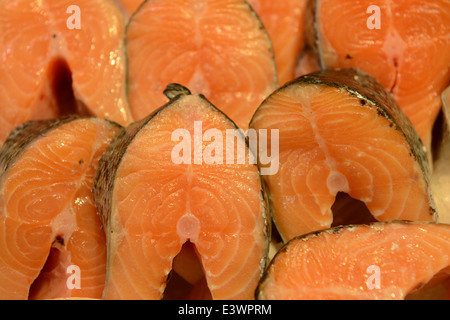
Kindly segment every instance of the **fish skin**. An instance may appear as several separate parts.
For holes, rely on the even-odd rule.
[[[142,127],[143,119],[140,121],[132,123],[125,129],[124,128],[115,136],[109,145],[104,155],[100,158],[94,181],[93,193],[95,202],[98,209],[98,214],[102,222],[102,224],[106,234],[110,233],[109,221],[110,223],[109,215],[111,204],[111,191],[113,188],[115,176],[114,173],[122,158],[126,151],[127,146],[133,139]]]

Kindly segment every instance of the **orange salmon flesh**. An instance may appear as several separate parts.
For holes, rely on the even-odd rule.
[[[322,68],[358,68],[374,76],[395,97],[397,102],[410,118],[426,146],[430,147],[433,124],[438,114],[441,105],[440,94],[450,83],[450,22],[450,2],[446,0],[423,1],[417,0],[385,1],[315,0],[316,35]],[[379,26],[370,18],[371,16],[379,22]],[[418,63],[418,61],[429,61],[426,63]]]
[[[128,25],[126,34],[128,63],[128,90],[130,107],[135,119],[140,120],[168,101],[162,92],[169,83],[178,83],[187,87],[194,93],[201,93],[215,105],[219,106],[240,128],[247,129],[251,117],[258,106],[267,95],[277,87],[277,76],[271,41],[261,22],[245,0],[188,0],[176,0],[172,1],[152,0],[144,3],[134,14]]]
[[[0,197],[2,205],[0,209],[0,270],[0,299],[46,299],[66,297],[78,297],[101,298],[104,286],[106,271],[106,248],[105,235],[101,228],[101,222],[96,213],[91,190],[98,161],[112,138],[118,131],[120,127],[105,120],[95,119],[74,119],[63,120],[44,132],[38,131],[38,127],[45,128],[49,121],[28,123],[19,129],[7,140],[0,156],[3,171],[0,182]],[[11,163],[9,151],[18,148],[14,144],[33,134],[33,139],[29,141]],[[78,288],[67,285],[67,271],[71,272],[81,269],[79,281],[82,285]]]
[[[358,299],[368,300],[407,299],[450,299],[450,226],[431,223],[412,223],[396,221],[398,222],[376,223],[369,225],[351,225],[330,229],[296,238],[283,247],[273,259],[258,289],[257,298],[262,299],[311,299],[315,300]]]
[[[447,0],[0,0],[0,300],[150,300],[403,299],[450,299],[450,4]]]
[[[274,221],[282,237],[286,241],[302,234],[330,227],[333,222],[333,214],[331,208],[339,191],[343,192],[358,200],[364,202],[373,217],[377,220],[403,219],[425,221],[432,221],[436,218],[433,214],[433,203],[428,194],[428,175],[423,172],[406,137],[394,126],[401,125],[401,118],[396,122],[388,117],[380,115],[382,111],[377,109],[375,101],[369,101],[353,91],[336,87],[331,83],[336,75],[341,78],[343,86],[348,81],[355,82],[351,90],[363,90],[372,84],[378,87],[379,85],[366,75],[351,71],[327,71],[320,73],[303,77],[287,84],[268,97],[255,114],[250,126],[255,129],[280,130],[279,155],[280,170],[274,175],[263,176],[269,191]],[[391,116],[402,115],[393,103]],[[419,139],[416,132],[412,131],[417,142],[420,147]],[[387,99],[385,106],[394,101]]]
[[[0,77],[0,105],[5,106],[0,109],[0,143],[3,143],[11,131],[17,126],[28,120],[47,119],[70,113],[82,113],[110,119],[126,126],[132,121],[125,90],[125,59],[123,37],[125,25],[119,10],[111,1],[95,0],[78,1],[74,12],[71,8],[73,1],[6,0],[0,2],[0,46],[1,50]],[[79,25],[70,17],[80,13]]]

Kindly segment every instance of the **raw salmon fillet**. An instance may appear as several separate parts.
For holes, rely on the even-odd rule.
[[[113,1],[95,0],[74,1],[64,0],[1,0],[0,5],[0,103],[0,144],[2,144],[13,129],[28,120],[47,119],[69,114],[93,115],[110,119],[124,125],[128,124],[132,119],[128,106],[125,88],[125,79],[124,24],[122,16]]]
[[[364,0],[360,1],[348,0],[315,0],[314,24],[316,45],[319,53],[322,68],[358,68],[372,75],[391,93],[410,119],[427,147],[430,147],[432,127],[440,108],[440,95],[450,82],[450,0],[434,0],[430,1],[410,0],[389,1],[385,0]]]
[[[97,118],[80,118],[71,116],[60,119],[27,122],[15,130],[6,141],[0,153],[0,285],[0,299],[45,299],[75,297],[101,298],[104,287],[106,268],[106,238],[94,205],[92,191],[94,174],[100,157],[115,134],[120,130],[120,126],[109,121]],[[79,287],[69,287],[68,283],[76,285],[77,281],[69,277],[73,274],[78,277]]]
[[[287,241],[298,235],[330,227],[333,222],[332,206],[338,192],[344,192],[354,199],[363,201],[375,219],[384,221],[395,219],[433,221],[437,218],[432,197],[429,192],[430,174],[423,145],[407,117],[378,82],[363,72],[351,69],[339,70],[330,70],[303,76],[283,86],[268,97],[257,110],[249,127],[258,130],[279,130],[279,169],[277,174],[262,176],[267,184],[273,211],[273,219],[282,238]]]
[[[140,120],[168,101],[162,92],[168,84],[174,82],[186,86],[194,93],[200,93],[217,106],[241,128],[245,130],[255,110],[265,97],[277,87],[277,76],[270,39],[258,18],[246,1],[240,0],[175,0],[171,1],[157,0],[150,0],[145,2],[133,16],[127,28],[126,36],[128,63],[128,88],[130,107],[136,120]]]
[[[235,124],[201,95],[191,95],[187,89],[177,85],[170,85],[165,92],[172,101],[147,117],[131,125],[113,140],[100,161],[94,184],[94,198],[99,210],[107,234],[108,252],[107,276],[104,299],[161,299],[164,294],[167,279],[176,257],[185,243],[190,242],[199,256],[208,287],[213,299],[252,299],[258,282],[264,269],[269,243],[270,225],[266,217],[267,206],[258,169],[241,134],[237,134],[235,147],[215,144],[220,142],[218,135],[226,136],[226,130],[236,130]],[[236,162],[227,160],[229,156],[234,157],[239,145],[245,148],[245,156]],[[185,142],[187,147],[180,150],[180,143]]]
[[[306,6],[308,0],[285,0],[281,1],[265,0],[248,0],[248,2],[259,16],[272,41],[277,69],[279,85],[295,78],[295,73],[297,62],[305,45],[304,18]]]
[[[350,225],[313,233],[292,239],[277,254],[269,265],[257,291],[257,298],[270,300],[281,299],[303,300],[304,299],[316,300],[371,299],[391,300],[406,299],[450,299],[450,225],[420,222],[393,221],[395,222],[377,222],[370,225]]]

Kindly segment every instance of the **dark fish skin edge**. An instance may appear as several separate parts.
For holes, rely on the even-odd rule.
[[[415,129],[407,116],[395,101],[391,94],[386,91],[377,80],[365,72],[355,69],[347,68],[349,69],[328,69],[302,76],[287,83],[276,90],[264,100],[256,111],[248,127],[252,128],[253,119],[260,109],[273,95],[291,85],[304,85],[313,84],[324,85],[341,89],[346,91],[351,95],[356,97],[366,103],[361,103],[363,107],[375,108],[380,116],[383,116],[393,124],[393,128],[402,133],[410,147],[411,154],[419,165],[428,188],[428,193],[430,205],[430,215],[437,215],[433,198],[430,189],[430,171],[427,154],[424,145]]]
[[[97,118],[95,117],[71,115],[61,117],[44,120],[38,120],[28,121],[17,127],[12,131],[3,145],[0,154],[0,175],[3,176],[7,170],[11,167],[22,153],[37,139],[43,136],[47,133],[63,125],[76,120],[82,119]],[[121,128],[120,125],[110,120],[104,120],[110,123]]]
[[[383,227],[388,224],[402,224],[409,225],[407,224],[420,225],[438,225],[438,223],[432,222],[415,221],[403,220],[391,220],[389,221],[379,221],[368,224],[359,224],[342,225],[326,229],[315,231],[298,236],[293,238],[283,245],[277,252],[269,263],[255,291],[255,300],[260,300],[259,297],[263,286],[265,281],[271,276],[270,271],[273,264],[275,264],[278,256],[284,254],[287,250],[290,244],[300,240],[307,241],[312,238],[319,236],[323,233],[332,233],[336,234],[346,230],[349,230],[360,227]]]
[[[94,202],[104,229],[106,234],[109,230],[108,223],[108,213],[111,206],[110,191],[112,191],[113,185],[115,178],[115,169],[119,164],[130,142],[141,128],[139,125],[142,121],[131,123],[126,129],[122,128],[116,136],[112,140],[108,146],[107,149],[100,159],[94,178],[93,191]]]
[[[183,86],[175,83],[168,85],[165,91],[173,99],[141,120],[134,122],[117,134],[113,139],[100,160],[94,179],[94,189],[93,187],[94,201],[97,209],[108,239],[108,234],[113,231],[109,228],[112,200],[113,189],[117,171],[128,147],[136,136],[155,116],[175,102],[190,94],[189,90]],[[268,201],[267,192],[262,178],[260,174],[261,193],[264,208],[263,209],[265,224],[266,248],[264,265],[262,266],[261,277],[266,267],[270,242],[271,228],[271,220],[269,214],[270,207]],[[201,93],[199,96],[208,103],[211,108],[225,117],[233,124],[236,129],[238,128],[234,122],[220,110],[208,101]],[[251,151],[248,144],[248,139],[245,139],[247,149]]]

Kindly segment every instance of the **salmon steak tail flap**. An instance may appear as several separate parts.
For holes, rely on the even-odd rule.
[[[6,141],[0,153],[0,271],[0,299],[47,299],[80,297],[98,299],[102,296],[106,274],[106,238],[94,204],[92,191],[94,175],[100,158],[115,134],[122,128],[113,122],[98,118],[81,118],[74,115],[62,118],[27,122],[13,131]]]
[[[201,95],[195,95],[181,85],[170,84],[164,92],[171,101],[147,117],[132,124],[114,139],[100,161],[94,184],[94,198],[99,210],[107,236],[108,250],[107,275],[104,299],[164,299],[168,279],[172,274],[171,269],[177,269],[177,275],[184,276],[183,269],[191,267],[192,256],[196,255],[206,281],[192,289],[209,290],[212,299],[253,299],[255,290],[266,264],[270,235],[270,221],[267,216],[267,204],[256,160],[249,148],[242,133],[231,120],[209,102]],[[199,292],[191,292],[190,296],[198,296]]]
[[[441,300],[450,298],[450,225],[427,222],[413,222],[397,220],[386,222],[376,222],[369,225],[347,225],[316,232],[294,238],[283,247],[272,260],[256,292],[256,297],[261,300]]]
[[[331,227],[335,217],[331,209],[338,193],[344,193],[356,200],[363,202],[369,211],[372,221],[400,219],[405,220],[436,221],[437,215],[430,191],[430,175],[425,148],[408,118],[392,98],[374,78],[363,72],[353,69],[323,71],[303,76],[278,89],[263,102],[254,115],[250,127],[259,132],[263,129],[279,129],[279,170],[275,174],[262,176],[267,185],[275,225],[285,241],[302,234]],[[347,224],[348,220],[341,223]]]

